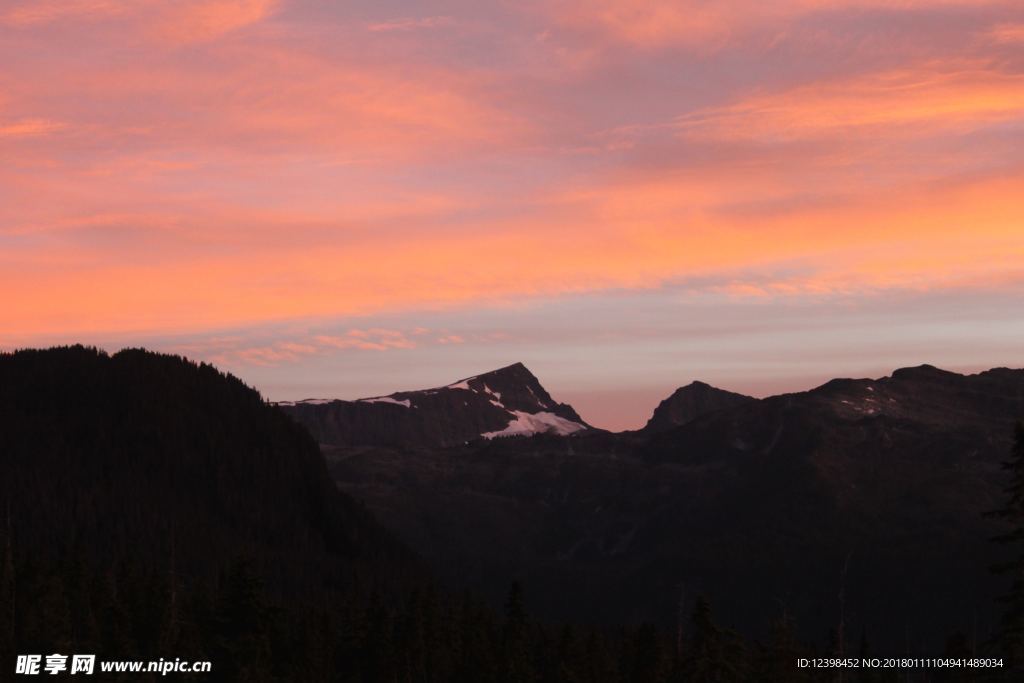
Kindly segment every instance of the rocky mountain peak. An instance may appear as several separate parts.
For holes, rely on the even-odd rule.
[[[460,380],[452,384],[429,389],[397,392],[389,395],[349,401],[309,401],[280,405],[311,430],[321,443],[331,445],[450,446],[478,439],[550,433],[565,436],[591,429],[571,406],[556,402],[523,363],[514,364]]]
[[[456,390],[461,389],[489,396],[488,400],[498,403],[508,409],[529,412],[549,411],[575,421],[582,422],[581,418],[570,406],[557,403],[523,363],[518,363],[465,379],[443,388]]]
[[[892,380],[927,382],[943,382],[956,381],[964,377],[958,373],[941,369],[929,364],[924,364],[919,366],[902,368],[895,370],[892,374]]]
[[[644,428],[646,432],[653,433],[666,431],[685,424],[702,415],[726,408],[730,408],[756,399],[740,394],[719,389],[701,381],[695,381],[678,389],[669,397],[661,402]]]

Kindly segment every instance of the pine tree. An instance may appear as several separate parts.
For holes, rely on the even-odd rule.
[[[604,634],[600,633],[596,630],[591,629],[584,645],[581,682],[586,683],[600,683],[619,680],[614,654],[614,649]]]
[[[657,629],[653,624],[645,623],[640,626],[635,633],[632,651],[632,661],[629,668],[629,681],[636,683],[656,683],[663,679],[662,654],[662,649]]]
[[[1008,546],[1012,551],[1011,559],[992,568],[995,572],[1008,576],[1010,581],[1009,590],[1000,599],[1004,609],[997,637],[1008,665],[1015,668],[1024,668],[1024,422],[1016,426],[1015,443],[1011,457],[1002,467],[1009,472],[1010,480],[1005,492],[1009,498],[1003,507],[989,514],[1003,520],[1008,524],[1009,530],[995,537],[994,541]]]
[[[366,609],[364,639],[360,647],[359,657],[364,680],[368,682],[387,681],[395,680],[397,676],[397,655],[395,637],[395,616],[393,611],[377,591],[373,589]]]
[[[5,663],[10,660],[14,652],[16,613],[16,580],[14,565],[13,543],[10,519],[10,508],[8,503],[6,507],[6,522],[4,533],[2,556],[0,560],[0,655]]]
[[[524,683],[534,679],[533,665],[530,660],[529,625],[523,597],[522,585],[515,581],[510,588],[505,607],[505,621],[502,632],[502,649],[504,668],[504,680],[510,683]]]
[[[463,599],[458,618],[458,642],[460,658],[455,667],[455,674],[452,680],[458,683],[494,683],[499,680],[500,664],[498,654],[499,635],[497,626],[490,610],[480,605],[470,596],[466,595]]]
[[[579,641],[574,630],[571,625],[565,625],[560,631],[557,648],[557,672],[556,679],[561,683],[579,683],[582,679],[581,673],[583,656],[582,651],[582,645]]]
[[[714,622],[710,604],[706,598],[700,596],[695,605],[692,618],[692,634],[689,652],[684,668],[686,680],[692,683],[724,683],[739,679],[740,661],[742,653],[738,638],[734,633],[720,629]]]
[[[268,610],[264,598],[262,582],[248,559],[237,559],[222,579],[218,603],[219,611],[220,643],[230,668],[226,676],[241,681],[258,681],[268,678],[270,656],[268,638]]]
[[[877,670],[870,667],[860,667],[857,672],[857,679],[858,683],[874,683],[879,677]],[[857,658],[861,660],[870,658],[871,654],[866,628],[862,628],[857,654]]]
[[[784,609],[782,613],[771,625],[769,639],[761,652],[757,662],[758,674],[757,679],[766,683],[786,683],[809,680],[809,670],[796,668],[797,659],[808,655],[797,638],[794,621]]]

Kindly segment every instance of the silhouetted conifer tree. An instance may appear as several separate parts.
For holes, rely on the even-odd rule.
[[[1008,498],[1004,506],[990,514],[1007,522],[1010,527],[1008,531],[993,538],[997,543],[1004,544],[1010,548],[1013,555],[1009,561],[994,567],[995,572],[1008,576],[1010,582],[1009,589],[1000,599],[1004,607],[997,638],[1009,666],[1018,669],[1024,668],[1024,423],[1016,426],[1015,443],[1011,457],[1003,466],[1009,474],[1009,484],[1005,490]]]
[[[11,508],[7,504],[5,511],[6,515],[4,527],[0,530],[3,534],[0,562],[0,660],[7,662],[11,661],[14,655],[16,608],[16,579],[14,561],[12,530],[10,520]]]
[[[534,666],[531,660],[529,624],[525,606],[522,587],[519,582],[512,582],[505,605],[505,619],[502,630],[502,644],[503,680],[509,683],[527,683],[535,678]]]
[[[797,638],[793,619],[784,611],[771,625],[768,642],[761,648],[755,665],[757,674],[756,679],[765,683],[796,683],[810,680],[810,670],[797,668],[797,659],[809,655]]]
[[[454,680],[458,683],[493,683],[498,680],[499,656],[500,641],[493,616],[489,610],[475,602],[471,597],[467,596],[463,601],[459,619],[459,637],[461,657],[455,668]]]
[[[618,670],[615,663],[612,644],[606,636],[596,630],[591,630],[584,645],[584,651],[581,679],[584,683],[600,683],[604,681],[615,681],[619,680]]]
[[[582,674],[584,657],[582,644],[577,636],[576,631],[571,625],[564,625],[559,635],[557,648],[555,680],[561,683],[581,683],[583,679]]]
[[[633,637],[633,644],[628,680],[632,683],[657,683],[663,680],[664,670],[662,661],[663,650],[658,631],[653,624],[646,623],[639,627]]]
[[[271,670],[268,615],[267,606],[264,599],[262,583],[249,560],[239,559],[234,562],[222,580],[219,601],[219,642],[222,649],[223,673],[229,680],[248,681],[260,681],[269,680]]]
[[[690,683],[725,683],[740,679],[742,650],[737,636],[730,632],[721,630],[714,622],[710,603],[702,596],[696,602],[692,618],[692,632],[688,654],[684,667],[686,678]]]

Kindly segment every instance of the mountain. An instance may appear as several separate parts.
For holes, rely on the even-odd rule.
[[[794,620],[802,637],[822,642],[842,619],[846,634],[866,633],[877,653],[936,653],[953,632],[975,633],[982,642],[991,631],[1004,583],[988,570],[1004,551],[988,540],[1004,529],[983,514],[1002,505],[1007,476],[1000,465],[1010,452],[1014,421],[1024,418],[1024,371],[1001,368],[968,376],[925,366],[902,369],[880,379],[837,379],[813,390],[755,400],[739,400],[664,431],[615,434],[587,430],[570,439],[544,433],[530,439],[479,441],[448,447],[324,447],[329,466],[340,487],[362,501],[452,585],[473,587],[500,601],[505,582],[516,577],[530,587],[545,616],[613,624],[650,622],[675,625],[681,601],[688,609],[699,594],[708,597],[723,621],[754,637],[765,637],[781,613]]]
[[[1024,371],[999,368],[972,375],[959,374],[924,365],[898,370],[880,379],[835,379],[810,391],[771,397],[706,416],[704,420],[653,436],[643,453],[646,459],[667,460],[747,457],[756,452],[764,455],[815,446],[855,448],[877,447],[891,449],[895,440],[911,434],[932,436],[906,445],[916,450],[927,450],[934,459],[940,454],[971,459],[998,441],[1008,439],[1014,422],[1024,416]]]
[[[304,430],[233,376],[179,358],[130,349],[111,355],[87,347],[0,353],[0,660],[13,666],[13,653],[83,651],[127,658],[153,659],[171,653],[184,659],[214,659],[218,680],[269,680],[270,670],[314,640],[303,635],[310,610],[366,599],[371,589],[390,601],[427,579],[421,562],[332,481],[316,444]],[[276,680],[326,680],[308,670],[317,663],[310,659]],[[272,638],[276,628],[295,637]]]
[[[329,446],[395,446],[444,447],[481,439],[549,433],[567,436],[592,430],[570,405],[555,402],[533,374],[521,362],[506,367],[462,380],[446,386],[423,390],[398,392],[385,396],[361,399],[353,401],[314,399],[278,405],[308,429],[320,443]]]
[[[637,452],[645,462],[715,472],[714,524],[688,525],[695,547],[743,544],[746,566],[712,573],[712,563],[691,552],[680,552],[671,564],[701,567],[724,596],[727,583],[757,576],[761,591],[786,598],[789,608],[808,619],[831,603],[833,619],[841,576],[846,584],[847,614],[892,643],[909,630],[915,637],[936,639],[970,624],[989,624],[1002,583],[988,571],[1001,552],[989,540],[1000,528],[983,514],[1000,506],[1006,479],[1001,465],[1010,451],[1014,423],[1024,417],[1024,370],[996,369],[974,375],[963,375],[927,366],[901,369],[881,379],[837,379],[810,391],[779,396],[721,411],[654,437]],[[652,562],[648,569],[671,581],[664,557]],[[935,594],[951,596],[941,607],[933,603]],[[785,566],[791,557],[806,558],[797,566]]]
[[[719,389],[699,381],[695,381],[688,385],[680,388],[660,403],[645,426],[644,431],[650,433],[663,432],[687,423],[705,414],[756,400],[748,396]]]

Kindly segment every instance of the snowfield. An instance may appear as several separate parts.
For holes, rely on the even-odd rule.
[[[520,411],[511,411],[515,416],[504,430],[484,433],[480,436],[489,440],[498,437],[530,435],[541,433],[552,433],[564,436],[585,429],[583,425],[546,411],[533,414]]]
[[[394,398],[385,396],[387,397],[378,397],[362,399],[359,399],[358,402],[367,403],[389,403],[403,406],[407,408],[411,407],[411,399],[398,400]]]

